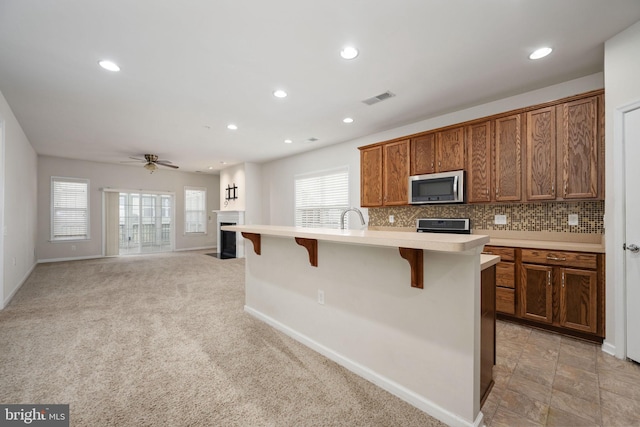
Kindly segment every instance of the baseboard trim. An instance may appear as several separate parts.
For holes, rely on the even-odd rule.
[[[483,415],[481,411],[472,424],[420,395],[364,366],[344,356],[268,316],[246,305],[244,311],[280,331],[299,342],[374,384],[419,409],[450,426],[461,427],[480,427],[483,423]]]
[[[7,307],[11,300],[26,281],[35,268],[37,264],[38,263],[34,263],[19,283],[17,287],[2,301],[2,305],[0,308],[0,310],[2,310],[6,307]]]
[[[616,356],[616,346],[611,344],[611,343],[605,341],[602,345],[601,350],[609,355]]]
[[[194,247],[175,249],[174,252],[190,251],[199,250],[217,250],[217,246],[205,246],[203,247]]]
[[[58,262],[83,260],[94,259],[105,258],[105,256],[101,255],[91,255],[93,256],[75,257],[56,258],[50,259],[38,259],[37,264],[43,263]]]

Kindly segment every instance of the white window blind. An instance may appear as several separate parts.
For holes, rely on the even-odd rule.
[[[206,220],[207,216],[206,205],[206,188],[185,187],[185,233],[206,233]]]
[[[341,212],[349,207],[349,181],[348,166],[342,168],[295,176],[295,225],[305,227],[340,228],[340,218]],[[345,227],[348,227],[348,218],[346,218]]]
[[[52,204],[51,219],[51,240],[84,240],[89,239],[89,180],[83,179],[56,177],[51,177]]]

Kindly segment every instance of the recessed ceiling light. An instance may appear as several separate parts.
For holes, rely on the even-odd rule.
[[[280,90],[275,90],[273,93],[274,96],[278,98],[283,98],[287,97],[287,93],[283,90],[279,89]]]
[[[219,161],[221,162],[219,163],[224,165],[228,163],[225,161]]]
[[[111,61],[107,60],[102,60],[97,63],[101,66],[101,67],[107,70],[115,72],[120,71],[120,67],[118,65]]]
[[[343,119],[343,122],[349,124],[349,123],[353,123],[353,118],[348,117]]]
[[[286,139],[285,138],[284,143],[289,144],[291,144],[293,141],[290,139]]]
[[[214,168],[215,167],[211,166],[207,168],[210,170],[213,170]]]
[[[552,48],[548,47],[543,47],[536,50],[532,53],[529,56],[530,59],[539,59],[544,57],[548,55],[552,52]]]
[[[340,54],[343,59],[347,59],[348,60],[353,59],[358,56],[359,52],[357,49],[351,46],[346,46],[341,50]]]
[[[231,130],[236,130],[238,129],[237,125],[233,124],[229,124],[228,123],[227,128]]]

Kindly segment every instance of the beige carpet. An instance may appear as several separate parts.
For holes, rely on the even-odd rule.
[[[8,306],[0,314],[0,403],[69,403],[72,426],[437,426],[443,424],[268,326],[244,313],[244,259],[221,260],[197,251],[44,264],[39,264]]]

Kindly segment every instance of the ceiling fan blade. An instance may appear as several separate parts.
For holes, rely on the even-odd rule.
[[[163,162],[158,161],[154,163],[163,166],[172,168],[176,169],[180,168],[178,166],[170,164]]]
[[[147,160],[145,159],[134,157],[129,157],[130,159],[144,162],[147,162]]]

